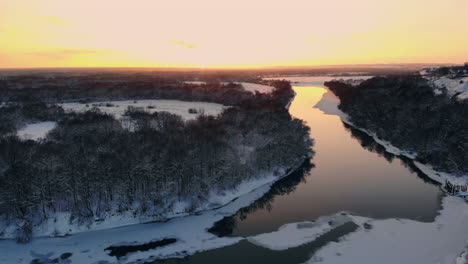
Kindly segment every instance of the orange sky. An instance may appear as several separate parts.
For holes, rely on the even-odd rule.
[[[359,64],[376,63],[462,63],[468,60],[468,0],[290,0],[286,1],[266,0],[238,0],[234,1],[214,0],[174,0],[170,1],[150,0],[82,0],[76,1],[54,0],[0,0],[0,68],[41,67],[222,67],[228,68],[303,65]]]

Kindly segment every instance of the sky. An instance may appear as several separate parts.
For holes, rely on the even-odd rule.
[[[401,63],[462,63],[468,60],[468,0],[289,0],[285,1],[269,0],[173,0],[169,1],[153,0],[82,0],[78,1],[56,0],[0,0],[0,68],[69,67],[186,67],[209,68],[252,68],[282,66]]]

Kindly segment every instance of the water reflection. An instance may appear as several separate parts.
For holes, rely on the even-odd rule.
[[[215,223],[213,227],[208,230],[210,232],[220,236],[228,236],[232,234],[239,221],[242,221],[246,219],[248,215],[260,209],[270,211],[272,210],[274,201],[276,196],[287,195],[295,191],[298,184],[301,183],[306,183],[306,176],[308,176],[310,171],[314,166],[308,159],[301,167],[290,175],[274,183],[268,193],[248,206],[241,209],[233,216],[225,217],[221,220]]]
[[[426,177],[421,178],[409,163],[403,162],[399,158],[387,153],[367,136],[344,125],[338,116],[326,114],[320,109],[312,107],[323,100],[336,103],[336,99],[322,87],[294,87],[297,94],[290,108],[291,114],[306,121],[311,127],[311,136],[315,142],[314,147],[315,155],[313,159],[314,167],[301,171],[304,175],[287,178],[277,183],[272,191],[250,206],[241,210],[233,216],[222,220],[211,229],[218,235],[249,236],[272,231],[287,223],[313,220],[323,215],[328,215],[343,211],[349,211],[359,215],[375,218],[407,218],[422,221],[432,221],[440,208],[441,193],[437,185],[428,182]]]
[[[394,161],[395,159],[400,161],[401,165],[407,168],[411,172],[417,174],[420,179],[427,183],[436,185],[440,185],[440,183],[433,180],[423,173],[413,164],[412,160],[406,157],[402,156],[398,157],[388,152],[386,152],[384,147],[376,142],[372,137],[365,133],[343,122],[343,126],[347,129],[346,130],[350,132],[353,138],[357,140],[363,148],[376,153],[381,157],[385,158],[390,163]]]

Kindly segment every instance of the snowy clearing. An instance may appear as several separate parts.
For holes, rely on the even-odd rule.
[[[437,217],[434,222],[427,223],[410,220],[392,219],[378,220],[357,216],[350,216],[356,224],[361,226],[358,230],[342,238],[337,242],[333,242],[320,249],[308,263],[330,263],[337,264],[360,263],[365,264],[369,263],[392,264],[398,263],[402,264],[431,263],[445,264],[462,263],[462,258],[466,257],[466,245],[468,245],[468,208],[464,200],[454,197],[444,197],[443,202],[443,209]],[[369,228],[362,227],[366,223]]]
[[[240,84],[243,86],[244,90],[249,91],[253,93],[258,92],[267,94],[272,92],[275,88],[271,86],[261,84],[242,82],[236,84]]]
[[[200,211],[198,214],[174,218],[166,222],[129,225],[121,227],[104,229],[91,232],[83,232],[75,235],[51,238],[47,237],[34,238],[29,244],[18,244],[13,240],[0,240],[0,256],[0,263],[29,263],[35,258],[50,259],[55,258],[66,252],[73,253],[69,259],[74,263],[96,263],[100,261],[109,261],[107,263],[116,263],[143,262],[137,260],[152,260],[160,258],[180,258],[198,252],[235,244],[244,238],[237,237],[229,238],[221,238],[206,231],[216,222],[224,217],[232,215],[240,209],[247,206],[267,193],[274,182],[288,175],[275,176],[275,172],[258,179],[241,184],[236,190],[215,195],[210,199],[211,205],[226,204],[213,210]],[[109,255],[105,248],[111,246],[138,245],[173,237],[178,242],[147,251],[139,251],[131,253],[119,260]],[[300,160],[289,173],[291,173],[302,164],[304,160]],[[206,203],[207,210],[210,204]],[[284,169],[280,172],[285,173]]]
[[[176,100],[157,100],[147,99],[145,100],[108,101],[100,102],[91,102],[86,104],[80,103],[63,103],[58,105],[63,107],[65,111],[82,112],[89,110],[93,107],[97,107],[103,112],[114,115],[118,119],[122,118],[122,117],[129,106],[140,108],[151,113],[164,111],[181,116],[184,120],[189,120],[197,118],[198,115],[202,113],[209,115],[216,116],[228,107],[220,104],[205,102],[191,102]],[[198,113],[189,113],[189,109],[194,109]]]
[[[49,131],[55,128],[56,124],[56,122],[50,121],[44,121],[46,122],[41,122],[37,123],[29,124],[22,128],[22,129],[18,130],[17,135],[20,139],[27,140],[37,140],[45,138],[45,137]]]

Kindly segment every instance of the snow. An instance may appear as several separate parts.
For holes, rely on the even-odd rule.
[[[206,82],[202,81],[184,81],[185,84],[200,85],[206,85]]]
[[[237,237],[229,238],[221,238],[206,231],[216,222],[224,217],[232,215],[240,209],[247,206],[267,193],[274,182],[287,176],[285,167],[251,181],[245,181],[235,189],[220,193],[213,192],[204,208],[192,215],[184,214],[177,214],[187,216],[173,218],[168,221],[156,223],[136,224],[112,228],[108,228],[115,225],[115,222],[103,222],[102,229],[91,232],[83,232],[72,235],[51,238],[47,237],[37,237],[27,244],[18,244],[12,240],[0,240],[0,263],[29,263],[39,255],[44,255],[44,258],[55,258],[66,252],[72,253],[70,260],[74,263],[96,263],[100,261],[107,261],[111,263],[124,263],[136,261],[142,259],[150,261],[159,258],[178,258],[193,254],[197,252],[235,244],[244,238]],[[114,257],[109,256],[105,248],[114,245],[136,245],[164,239],[167,238],[175,238],[178,242],[151,250],[130,253],[123,259],[118,260]],[[301,159],[292,168],[297,168],[303,163]],[[62,219],[58,225],[65,225],[68,223]],[[133,220],[129,218],[127,223],[131,224]],[[281,176],[276,176],[279,172]],[[180,208],[184,208],[183,203]]]
[[[21,139],[26,140],[30,139],[33,140],[37,140],[45,138],[47,134],[50,130],[54,129],[56,125],[56,122],[50,121],[45,121],[43,122],[35,123],[26,125],[26,126],[19,130],[18,129],[17,136]]]
[[[297,223],[292,223],[284,225],[274,232],[262,234],[248,238],[248,241],[254,244],[273,250],[285,250],[289,248],[293,248],[313,241],[322,235],[352,220],[347,214],[341,213],[331,216],[324,216],[319,218],[315,221],[309,221]]]
[[[449,69],[448,75],[442,76],[436,76],[435,70],[438,68],[434,68],[430,68],[422,69],[419,73],[422,77],[429,81],[429,83],[433,88],[435,94],[439,95],[446,91],[449,97],[455,96],[459,100],[463,100],[468,99],[468,72],[465,70],[454,70],[453,68]]]
[[[468,264],[468,246],[457,258],[455,262],[455,264]]]
[[[216,116],[228,107],[220,104],[205,102],[190,102],[175,100],[158,100],[146,99],[144,100],[109,101],[99,102],[92,102],[87,104],[79,103],[63,103],[58,105],[63,107],[65,111],[82,112],[89,110],[94,106],[106,113],[114,115],[117,119],[121,119],[125,112],[129,106],[138,107],[150,113],[166,111],[173,114],[180,115],[185,120],[189,120],[197,118],[198,114],[192,114],[188,112],[190,108],[196,109],[199,113],[202,112],[207,115]]]
[[[243,82],[237,83],[237,82],[235,83],[240,84],[243,86],[244,90],[249,91],[253,93],[257,92],[267,94],[272,92],[275,88],[271,86],[260,84]]]
[[[466,256],[466,245],[468,245],[468,208],[463,200],[455,197],[444,197],[443,202],[443,209],[433,222],[427,223],[410,220],[391,219],[383,220],[378,220],[357,216],[350,216],[355,223],[361,225],[358,230],[342,238],[337,242],[332,242],[320,249],[307,263],[330,263],[337,264],[360,263],[365,264],[369,263],[390,264],[399,263],[403,264],[426,263],[450,264],[461,263]],[[371,229],[366,229],[361,226],[365,223],[371,224]]]
[[[454,78],[454,79],[446,77],[441,77],[441,78],[433,80],[432,79],[432,83],[434,87],[436,93],[441,93],[441,89],[442,90],[446,89],[449,96],[452,96],[457,95],[457,99],[463,100],[468,98],[468,77],[460,78]]]

